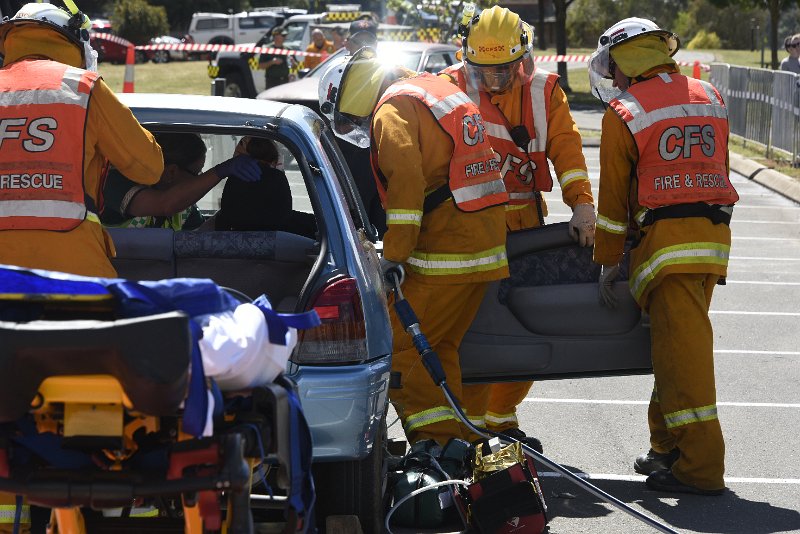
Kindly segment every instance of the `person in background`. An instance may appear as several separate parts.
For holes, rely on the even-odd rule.
[[[261,179],[256,182],[248,182],[231,177],[227,180],[222,193],[220,209],[214,217],[213,228],[218,231],[286,231],[314,239],[316,235],[316,220],[313,214],[293,210],[291,188],[283,167],[280,154],[274,142],[265,138],[245,136],[239,141],[234,154],[246,153],[257,160],[261,169]]]
[[[259,58],[259,69],[265,70],[266,87],[267,89],[289,82],[290,70],[294,61],[294,57],[290,55],[271,53],[262,53]],[[284,42],[288,32],[284,29],[279,27],[273,29],[271,33],[272,41],[271,48],[285,49]],[[264,47],[264,44],[259,45]]]
[[[784,46],[789,55],[780,62],[780,70],[800,74],[800,33],[785,38]]]
[[[708,311],[715,286],[726,276],[731,242],[730,218],[738,195],[729,177],[728,145],[729,129],[727,109],[719,92],[709,83],[682,75],[673,57],[679,47],[678,37],[647,19],[629,18],[616,23],[600,36],[596,52],[591,57],[589,65],[592,90],[609,104],[602,121],[598,219],[593,261],[601,265],[599,301],[612,309],[617,304],[612,285],[620,270],[626,236],[630,228],[639,238],[630,253],[629,289],[644,312],[649,313],[654,386],[648,411],[651,449],[634,460],[634,471],[647,476],[646,486],[657,491],[717,496],[724,492],[724,441],[717,413],[713,348],[714,336]]]
[[[332,31],[332,52],[335,52],[340,49],[344,47],[345,42],[346,38],[346,31],[344,28],[336,26]]]
[[[311,42],[306,49],[306,51],[317,55],[306,55],[304,62],[304,68],[312,69],[318,65],[323,61],[334,51],[332,43],[326,39],[324,33],[319,29],[314,29],[311,33]]]
[[[101,175],[106,160],[123,170],[132,180],[145,186],[156,183],[164,169],[161,149],[151,134],[141,127],[128,108],[120,102],[96,72],[96,54],[89,45],[89,20],[81,12],[70,13],[51,4],[29,3],[0,25],[0,54],[6,58],[0,73],[0,94],[4,96],[0,106],[5,134],[2,146],[4,179],[0,181],[0,263],[59,271],[88,276],[115,277],[116,273],[109,258],[116,254],[111,239],[101,226],[98,214],[101,208]],[[5,177],[17,175],[19,180],[5,181]]]
[[[580,246],[591,247],[594,239],[595,221],[594,202],[582,148],[582,140],[570,111],[566,95],[559,85],[557,75],[534,66],[532,51],[534,40],[533,28],[508,9],[495,6],[481,12],[468,21],[462,43],[462,62],[443,71],[479,106],[493,148],[497,154],[510,201],[506,208],[506,225],[509,232],[544,226],[547,208],[540,192],[552,190],[554,179],[547,160],[552,162],[564,203],[573,211],[569,226],[571,236]],[[472,423],[521,441],[542,452],[540,440],[520,430],[516,412],[531,388],[533,382],[505,382],[493,384],[468,385],[464,387],[464,408]]]
[[[155,136],[163,148],[165,168],[159,182],[150,188],[134,183],[116,169],[110,169],[104,189],[105,207],[101,214],[101,220],[105,226],[141,228],[169,228],[176,231],[197,229],[205,220],[195,204],[223,178],[234,174],[242,180],[258,181],[261,177],[260,168],[254,159],[246,155],[236,156],[203,173],[207,148],[201,137],[193,133],[160,133]]]
[[[353,56],[334,59],[320,80],[320,111],[327,117],[336,136],[364,148],[371,147],[374,173],[387,214],[388,230],[383,239],[384,248],[381,265],[384,275],[402,265],[406,272],[402,292],[418,316],[420,327],[439,356],[451,389],[459,399],[461,395],[461,374],[457,349],[476,313],[489,282],[509,276],[505,248],[505,218],[503,206],[508,198],[489,144],[477,106],[450,81],[427,73],[419,74],[379,61],[371,48],[362,48]],[[452,438],[463,439],[461,424],[442,393],[419,362],[419,356],[393,308],[389,306],[393,337],[392,369],[400,384],[390,390],[390,397],[402,421],[409,444],[432,438],[443,446]]]
[[[344,44],[350,56],[363,47],[377,48],[377,33],[378,25],[371,19],[367,18],[363,18],[354,21],[350,24],[349,35]]]

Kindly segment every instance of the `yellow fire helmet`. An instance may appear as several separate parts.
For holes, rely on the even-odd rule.
[[[380,96],[380,90],[387,72],[386,66],[377,60],[375,49],[364,47],[351,56],[346,56],[331,60],[331,66],[323,73],[319,86],[319,95],[320,111],[328,120],[335,134],[346,141],[363,148],[369,147],[369,122],[375,106]]]
[[[79,10],[73,0],[64,0],[70,11],[67,11],[49,3],[26,3],[12,18],[4,20],[0,26],[0,53],[5,53],[5,39],[9,31],[14,28],[29,25],[34,25],[47,28],[57,32],[64,36],[80,50],[84,61],[84,69],[97,71],[97,55],[90,45],[89,29],[91,28],[91,20]]]
[[[465,34],[462,40],[462,54],[465,70],[471,82],[483,90],[493,93],[501,93],[509,91],[516,84],[528,83],[532,77],[534,69],[533,59],[531,54],[534,37],[533,27],[525,22],[515,13],[506,8],[494,6],[484,10],[469,21],[465,28]]]

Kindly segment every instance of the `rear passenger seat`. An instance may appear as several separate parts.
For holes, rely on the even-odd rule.
[[[210,278],[219,285],[236,289],[253,298],[265,294],[279,311],[292,311],[318,253],[318,248],[312,239],[285,232],[174,232],[168,229],[153,229],[109,228],[118,255],[112,261],[120,277],[136,280],[160,279],[176,277]]]

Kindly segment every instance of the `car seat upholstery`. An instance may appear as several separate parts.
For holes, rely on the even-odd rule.
[[[117,250],[113,263],[120,277],[136,280],[182,277],[211,278],[218,285],[235,289],[254,299],[264,293],[279,311],[292,311],[318,253],[318,248],[313,239],[281,231],[225,232],[176,232],[166,229],[127,229],[109,229]]]

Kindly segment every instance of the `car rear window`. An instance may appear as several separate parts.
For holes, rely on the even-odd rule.
[[[212,18],[208,19],[198,19],[195,28],[198,30],[221,29],[228,28],[228,19],[224,18]]]
[[[269,29],[276,25],[276,19],[268,16],[260,16],[258,17],[244,17],[239,20],[239,27],[245,29],[261,29],[259,28]]]

